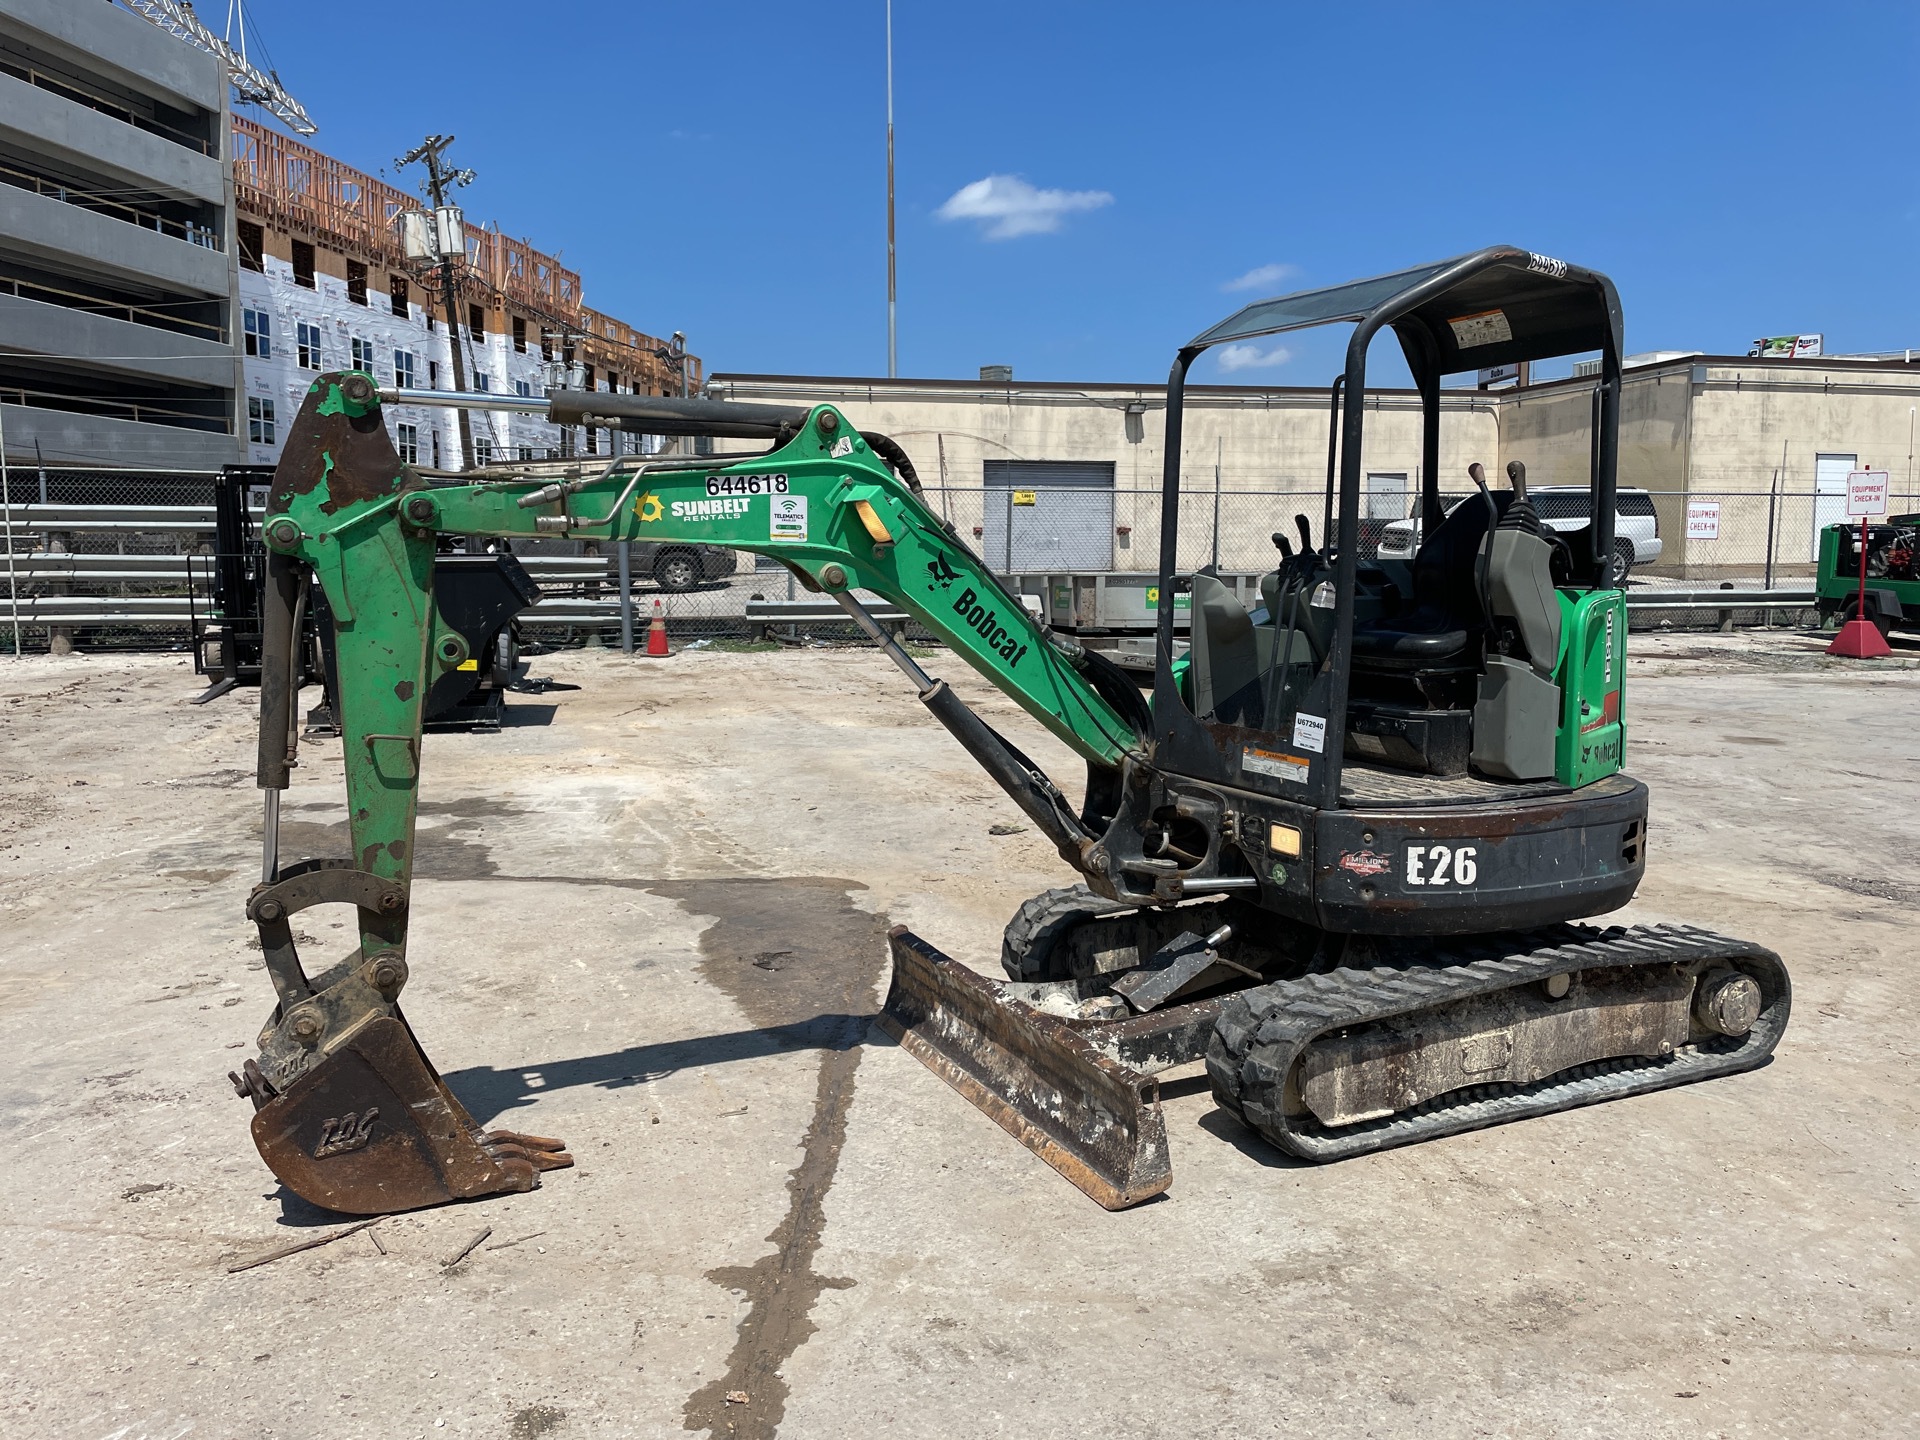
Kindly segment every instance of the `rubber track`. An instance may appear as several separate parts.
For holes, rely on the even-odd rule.
[[[1243,991],[1228,997],[1208,1050],[1207,1067],[1216,1101],[1282,1151],[1310,1160],[1332,1160],[1751,1069],[1765,1062],[1783,1033],[1790,1009],[1790,981],[1778,955],[1761,947],[1691,926],[1568,927],[1442,946],[1437,960],[1406,968],[1341,969]],[[1749,1034],[1688,1046],[1662,1059],[1627,1058],[1589,1063],[1528,1084],[1496,1083],[1459,1089],[1392,1116],[1333,1128],[1324,1126],[1310,1113],[1288,1118],[1282,1104],[1285,1080],[1307,1045],[1332,1031],[1407,1014],[1586,969],[1680,963],[1696,973],[1722,960],[1754,976],[1762,988],[1762,1014]]]
[[[1083,884],[1046,890],[1024,902],[1006,927],[1003,937],[1002,966],[1009,979],[1017,981],[1038,981],[1072,978],[1052,973],[1051,954],[1056,942],[1079,922],[1136,908],[1100,897]]]

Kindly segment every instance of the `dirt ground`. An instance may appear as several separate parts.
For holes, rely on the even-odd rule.
[[[277,1189],[224,1075],[247,1057],[272,996],[241,908],[260,861],[251,693],[190,707],[196,681],[180,657],[0,660],[0,1430],[15,1437],[784,1436],[1884,1436],[1913,1434],[1920,1410],[1913,933],[1920,672],[1826,662],[1808,636],[1634,637],[1629,767],[1654,786],[1650,878],[1626,918],[1693,920],[1779,949],[1795,975],[1794,1018],[1773,1064],[1758,1072],[1320,1168],[1289,1164],[1216,1112],[1202,1080],[1167,1085],[1174,1189],[1134,1212],[1105,1214],[876,1032],[887,924],[903,923],[969,964],[994,969],[1000,928],[1025,894],[1072,878],[1034,835],[989,833],[1019,818],[874,652],[686,653],[658,662],[580,651],[534,661],[559,687],[516,697],[504,732],[428,737],[407,1010],[428,1051],[478,1119],[568,1139],[580,1162],[532,1193],[430,1210],[237,1275],[231,1263],[339,1225]],[[342,852],[338,742],[308,744],[286,807],[285,857]],[[1065,751],[939,653],[929,660],[1065,781],[1076,777]],[[303,914],[312,955],[343,941],[326,909]],[[441,1263],[485,1225],[492,1235],[454,1268]]]

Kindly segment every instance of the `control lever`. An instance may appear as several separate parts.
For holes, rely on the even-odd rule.
[[[1525,464],[1516,460],[1509,462],[1506,471],[1516,501],[1527,501],[1526,475]]]
[[[1292,560],[1294,553],[1293,549],[1283,532],[1273,532],[1271,536],[1272,541],[1281,554],[1283,564]]]
[[[1296,514],[1295,522],[1301,536],[1301,555],[1312,554],[1311,533],[1310,522],[1305,514]]]

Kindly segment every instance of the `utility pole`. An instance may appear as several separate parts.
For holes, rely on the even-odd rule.
[[[896,273],[893,90],[893,43],[891,17],[891,0],[886,0],[886,81],[887,103],[887,266],[888,316],[888,378],[897,378]]]
[[[450,187],[470,185],[476,174],[471,169],[449,170],[443,155],[456,137],[433,135],[395,162],[397,168],[424,161],[427,168],[429,194],[436,216],[448,207],[447,193]],[[460,292],[456,264],[464,264],[464,252],[459,258],[442,254],[436,267],[441,278],[451,360],[453,391],[464,392],[467,388],[464,359],[461,342],[459,306]],[[461,469],[470,469],[474,461],[470,412],[460,408],[456,412]]]

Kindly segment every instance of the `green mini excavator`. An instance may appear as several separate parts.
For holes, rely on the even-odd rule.
[[[860,432],[839,410],[565,391],[527,402],[560,423],[732,443],[733,452],[620,457],[595,470],[488,471],[447,484],[403,465],[388,438],[383,403],[515,408],[509,397],[386,389],[364,372],[320,375],[293,424],[269,497],[259,780],[268,800],[263,880],[247,901],[278,1000],[235,1087],[252,1102],[259,1153],[291,1192],[330,1209],[371,1215],[536,1185],[542,1171],[571,1163],[559,1141],[478,1126],[435,1072],[402,1015],[424,700],[438,677],[468,661],[467,640],[432,605],[438,535],[704,542],[773,557],[810,591],[832,597],[908,677],[922,702],[1055,847],[1079,882],[1025,901],[1006,930],[999,981],[896,929],[883,1028],[1101,1205],[1122,1209],[1167,1189],[1171,1176],[1156,1077],[1202,1059],[1218,1103],[1279,1150],[1322,1161],[1744,1070],[1765,1062],[1786,1026],[1790,995],[1785,967],[1766,949],[1687,926],[1583,927],[1631,898],[1646,867],[1648,791],[1623,772],[1626,610],[1610,585],[1622,327],[1616,290],[1602,274],[1502,246],[1443,262],[1251,304],[1180,349],[1169,378],[1159,560],[1158,660],[1150,696],[1099,655],[1047,630],[924,502],[910,457],[886,435]],[[1275,563],[1251,608],[1205,568],[1184,569],[1178,530],[1185,375],[1207,348],[1333,322],[1353,325],[1344,371],[1330,387],[1327,492],[1316,547],[1311,517],[1275,517]],[[1439,486],[1442,377],[1466,370],[1596,351],[1588,529],[1556,534],[1530,505],[1522,462],[1443,513]],[[277,802],[289,779],[294,617],[317,582],[335,628],[351,854],[281,862]],[[1369,344],[1390,328],[1423,402],[1422,543],[1410,561],[1364,560],[1358,542]],[[884,596],[1086,761],[1078,802],[876,624],[860,594]],[[324,903],[356,907],[358,943],[313,975],[295,950],[293,916]],[[1191,648],[1176,654],[1173,607],[1183,593],[1191,610]]]

